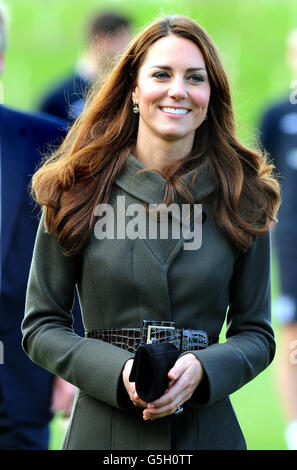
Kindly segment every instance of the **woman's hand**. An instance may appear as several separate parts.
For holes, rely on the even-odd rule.
[[[125,364],[122,374],[123,382],[127,392],[131,400],[135,406],[146,408],[149,404],[141,400],[137,394],[135,386],[135,382],[129,382],[129,378],[130,374],[133,364],[133,359],[129,359]]]
[[[201,364],[194,354],[188,353],[178,359],[173,368],[169,371],[168,376],[170,380],[169,386],[166,392],[158,399],[151,403],[149,403],[143,413],[143,419],[146,420],[161,418],[173,414],[176,410],[178,405],[181,406],[190,399],[197,386],[198,386],[202,379],[204,372]]]

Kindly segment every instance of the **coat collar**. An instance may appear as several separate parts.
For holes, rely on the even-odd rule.
[[[127,205],[135,203],[135,198],[143,202],[150,204],[159,204],[163,202],[166,189],[166,179],[154,171],[149,170],[136,175],[137,172],[145,168],[140,161],[130,154],[127,159],[121,172],[114,182],[127,194],[126,203]],[[165,239],[158,237],[155,239],[144,234],[139,242],[146,244],[150,251],[158,261],[165,271],[170,267],[178,253],[183,249],[184,243],[183,235],[176,239],[170,235]],[[206,202],[206,197],[212,195],[214,187],[210,177],[209,166],[207,163],[208,159],[205,159],[203,163],[200,167],[192,191],[194,202],[199,203]],[[196,171],[195,169],[183,175],[190,188]],[[186,202],[178,197],[175,202],[180,203]],[[193,228],[193,219],[191,225],[191,231]],[[169,229],[169,234],[171,233],[171,229]],[[164,294],[165,298],[167,290]]]
[[[130,153],[127,158],[121,172],[116,179],[115,182],[118,186],[131,195],[144,202],[159,204],[164,200],[166,189],[167,180],[159,174],[150,170],[137,174],[138,171],[145,169],[144,165]],[[192,170],[181,176],[192,190],[194,202],[200,202],[212,194],[214,190],[214,183],[211,177],[208,161],[207,157],[200,167],[193,184],[193,179],[197,169]]]

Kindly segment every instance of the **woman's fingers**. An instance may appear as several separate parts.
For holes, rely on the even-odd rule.
[[[184,397],[180,396],[163,407],[157,408],[146,408],[143,413],[143,419],[146,420],[150,420],[157,419],[173,414],[177,409],[178,405],[180,406],[185,402]]]
[[[135,386],[135,382],[130,382],[129,379],[130,374],[133,364],[133,359],[129,359],[125,364],[122,374],[123,382],[127,392],[131,400],[135,406],[146,408],[148,404],[142,400],[140,398],[137,393]]]
[[[190,353],[183,356],[177,360],[174,366],[168,373],[169,383],[168,388],[164,394],[157,400],[149,404],[145,402],[139,397],[135,388],[135,382],[129,382],[130,371],[133,365],[133,359],[128,360],[125,365],[123,371],[123,382],[131,400],[135,406],[145,408],[143,415],[144,420],[161,418],[173,414],[176,410],[178,405],[180,406],[190,399],[195,389],[201,380],[203,374],[203,370],[200,362],[194,354]]]
[[[136,391],[135,390],[133,397],[133,399],[132,400],[135,406],[146,408],[148,405],[148,403],[143,401],[138,395]]]
[[[174,413],[176,410],[178,405],[180,406],[191,398],[194,391],[201,380],[202,379],[203,371],[200,361],[192,354],[190,353],[183,356],[177,360],[173,368],[169,371],[168,376],[171,380],[168,387],[167,392],[163,394],[163,396],[148,405],[143,414],[143,418],[146,420],[151,419],[156,419],[164,417]]]
[[[145,420],[150,419],[155,419],[164,417],[173,414],[176,410],[178,405],[180,406],[190,398],[191,394],[183,384],[181,379],[171,385],[170,390],[166,393],[159,399],[152,403],[149,403],[143,413],[143,417]]]

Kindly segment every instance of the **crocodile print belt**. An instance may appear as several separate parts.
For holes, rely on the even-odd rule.
[[[104,329],[90,330],[84,335],[88,338],[98,339],[118,347],[129,351],[135,353],[139,345],[144,343],[149,344],[156,342],[165,342],[174,344],[181,352],[203,349],[212,344],[218,343],[219,335],[210,335],[201,330],[185,329],[181,329],[175,328],[175,323],[168,321],[159,321],[143,320],[143,328]]]

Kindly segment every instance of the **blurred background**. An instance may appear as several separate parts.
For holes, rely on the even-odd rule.
[[[255,145],[260,117],[267,105],[290,92],[291,76],[285,61],[286,37],[290,30],[297,27],[297,0],[141,0],[105,0],[6,0],[11,16],[8,40],[7,62],[0,83],[3,104],[25,110],[36,110],[42,96],[57,80],[62,79],[70,73],[85,44],[84,30],[87,18],[94,9],[105,8],[123,13],[131,19],[134,34],[158,15],[176,13],[190,16],[208,31],[218,47],[230,80],[239,135],[244,143],[251,146]],[[246,437],[248,449],[285,449],[284,432],[284,417],[276,387],[274,375],[276,364],[275,360],[272,365],[251,383],[232,395],[231,399]],[[64,420],[57,414],[51,424],[51,449],[58,449],[64,432]],[[273,300],[277,295],[279,287],[277,264],[273,259]],[[277,339],[278,325],[273,317],[273,324]]]

